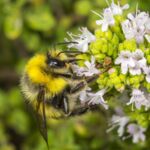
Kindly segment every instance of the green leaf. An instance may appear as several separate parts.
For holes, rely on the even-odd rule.
[[[7,38],[11,39],[15,39],[19,37],[22,31],[23,24],[20,14],[17,14],[13,13],[7,16],[6,17],[4,20],[4,31]]]
[[[75,12],[80,15],[88,15],[90,11],[92,8],[91,2],[86,0],[79,0],[81,1],[77,1],[75,4]]]
[[[49,30],[53,28],[55,24],[55,22],[54,18],[48,8],[49,7],[43,6],[38,6],[40,7],[35,7],[30,9],[26,14],[26,20],[27,24],[31,29],[41,31],[45,31]]]

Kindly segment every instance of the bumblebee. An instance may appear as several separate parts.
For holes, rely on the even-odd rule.
[[[32,109],[36,116],[38,123],[40,131],[42,135],[46,142],[48,141],[47,137],[47,133],[46,118],[60,118],[72,116],[82,114],[93,107],[85,104],[84,105],[80,103],[79,98],[80,93],[85,87],[100,76],[98,75],[94,75],[91,77],[84,77],[78,76],[74,74],[72,69],[72,65],[78,61],[75,56],[81,52],[69,51],[52,50],[46,54],[37,54],[30,59],[27,63],[23,74],[21,78],[21,90],[26,100],[26,102]]]

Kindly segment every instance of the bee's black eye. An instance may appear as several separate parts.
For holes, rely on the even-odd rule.
[[[54,58],[52,58],[47,61],[48,66],[52,67],[53,68],[61,68],[65,67],[65,62]]]

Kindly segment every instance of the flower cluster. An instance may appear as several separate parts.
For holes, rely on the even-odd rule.
[[[115,115],[112,119],[113,128],[119,125],[118,133],[121,138],[125,132],[125,131],[133,138],[133,142],[136,143],[141,140],[141,141],[145,141],[145,137],[144,133],[150,124],[149,120],[150,116],[148,114],[150,107],[150,38],[150,17],[148,13],[136,10],[135,14],[131,13],[125,15],[124,11],[129,8],[128,4],[121,6],[118,1],[118,4],[115,4],[113,0],[111,4],[108,3],[108,8],[104,9],[102,13],[98,13],[94,11],[91,11],[95,14],[100,18],[96,20],[97,28],[94,33],[91,32],[85,27],[80,28],[80,34],[75,35],[69,32],[68,33],[70,40],[66,38],[65,41],[69,43],[67,46],[69,50],[76,50],[82,52],[82,53],[76,57],[82,60],[72,66],[72,69],[75,74],[79,76],[83,76],[87,78],[99,75],[99,76],[95,83],[94,87],[87,87],[80,92],[79,99],[82,105],[96,105],[100,104],[106,109],[113,106],[109,105],[110,104],[117,99],[122,102],[123,106],[119,104],[126,113],[126,115],[121,116]],[[139,124],[135,124],[136,121]],[[144,112],[145,114],[141,113]],[[141,116],[143,117],[136,117]]]
[[[142,73],[142,69],[144,72],[147,66],[146,65],[146,58],[145,60],[144,53],[143,54],[142,50],[138,49],[134,52],[130,52],[129,50],[121,51],[121,52],[115,61],[115,64],[121,64],[121,70],[122,74],[126,74],[128,71],[129,69],[130,74],[133,75],[140,75]]]
[[[123,31],[125,35],[126,40],[127,39],[130,39],[135,38],[137,42],[138,43],[142,43],[144,40],[145,37],[148,41],[149,43],[150,37],[150,21],[149,14],[144,12],[136,12],[136,15],[134,15],[130,13],[129,13],[127,17],[128,17],[128,19],[121,23]]]
[[[119,128],[117,129],[118,135],[120,138],[121,136],[123,140],[124,140],[131,137],[133,142],[133,143],[137,143],[141,141],[145,141],[145,134],[144,134],[146,130],[147,129],[139,125],[134,123],[130,123],[130,119],[129,117],[124,115],[125,114],[116,114],[112,116],[110,124],[111,127],[106,131],[109,132],[113,129],[115,128]],[[125,132],[128,134],[127,136],[123,136]]]

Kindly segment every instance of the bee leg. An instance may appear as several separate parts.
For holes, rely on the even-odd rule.
[[[82,81],[79,83],[74,87],[70,89],[69,93],[72,94],[73,94],[83,89],[86,85],[91,83],[95,81],[99,76],[100,75],[94,75],[94,76],[86,78],[85,77],[85,81]]]
[[[50,106],[51,104],[54,108],[58,109],[62,109],[65,114],[69,113],[69,109],[68,98],[64,95],[66,95],[65,92],[60,93],[62,94],[57,95],[51,99],[48,103],[50,103]]]
[[[86,107],[80,107],[82,108],[77,108],[70,113],[69,116],[69,117],[79,115],[81,115],[85,113],[90,109]]]
[[[67,97],[64,97],[63,99],[63,103],[62,108],[65,114],[68,114],[69,112],[69,106]]]
[[[46,101],[45,98],[45,90],[43,86],[40,86],[39,89],[39,93],[37,99],[37,104],[36,108],[37,114],[37,120],[40,132],[46,142],[46,143],[48,147],[49,150],[48,140],[47,129],[46,121],[45,106]],[[40,110],[40,106],[42,106],[42,113],[41,116],[39,112]]]
[[[84,78],[83,76],[76,76],[75,74],[65,73],[54,73],[54,75],[59,76],[66,78],[77,80],[81,79],[85,79]]]
[[[65,53],[68,57],[75,57],[80,54],[83,54],[83,52],[77,51],[71,51],[65,50],[67,51],[63,51],[58,54],[58,57],[61,53]]]

